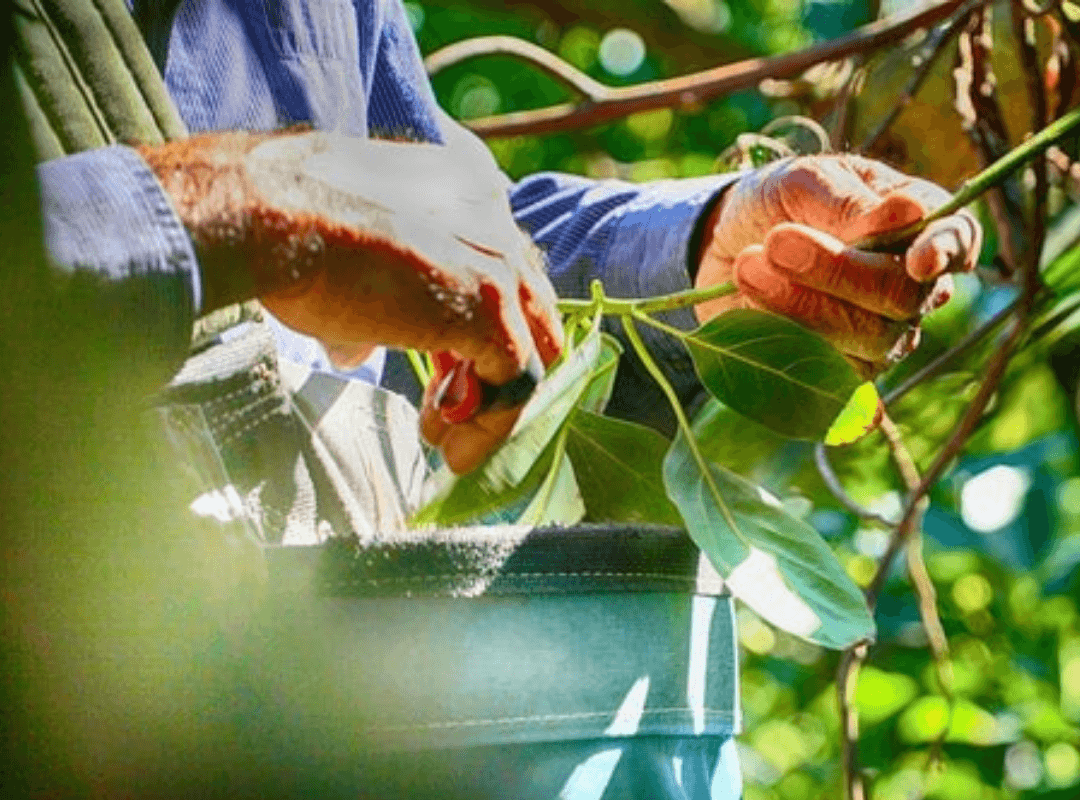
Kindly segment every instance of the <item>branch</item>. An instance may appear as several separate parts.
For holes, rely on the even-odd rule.
[[[858,749],[859,731],[859,720],[856,699],[859,670],[868,657],[868,646],[863,643],[854,646],[843,653],[840,660],[837,673],[837,690],[842,742],[841,761],[845,791],[844,796],[849,800],[866,800],[867,796],[866,786],[859,763]]]
[[[896,535],[892,540],[867,591],[868,602],[874,606],[897,554],[911,534],[921,499],[942,474],[962,448],[973,431],[1000,382],[1012,352],[1024,331],[1025,326],[1019,318],[1001,348],[996,353],[986,372],[986,376],[975,397],[948,441],[910,498]]]
[[[1035,42],[1035,20],[1024,15],[1022,5],[1015,3],[1011,5],[1013,31],[1017,44],[1030,102],[1032,106],[1032,131],[1041,131],[1049,121],[1048,104],[1042,70]],[[1036,263],[1041,252],[1045,233],[1048,182],[1046,157],[1044,152],[1040,152],[1034,157],[1033,168],[1035,177],[1034,200],[1029,228],[1030,237],[1027,241],[1027,247],[1035,253],[1025,255],[1025,262],[1035,259]]]
[[[852,498],[847,492],[832,467],[824,443],[818,442],[814,449],[814,460],[819,474],[829,491],[843,507],[858,518],[891,529],[895,523],[878,514],[867,509]]]
[[[950,724],[955,707],[954,700],[954,675],[947,638],[938,611],[936,591],[927,569],[923,555],[921,527],[925,511],[929,504],[925,497],[918,501],[917,510],[911,521],[906,552],[908,571],[916,597],[921,619],[937,674],[939,687],[949,706]],[[893,420],[887,414],[882,416],[881,429],[888,441],[893,458],[909,492],[916,492],[921,482],[917,467]],[[949,729],[947,724],[934,742],[930,757],[932,762],[937,761]]]
[[[996,91],[996,80],[991,61],[993,45],[992,21],[993,7],[980,9],[972,15],[960,36],[955,71],[956,95],[955,106],[961,117],[964,129],[972,143],[984,167],[1009,152],[1009,136]],[[1008,181],[988,192],[986,202],[998,233],[998,257],[1010,276],[1017,270],[1022,256],[1023,243],[1022,212],[1023,205],[1018,182]]]
[[[537,66],[565,83],[591,101],[600,102],[607,98],[613,90],[595,80],[571,64],[547,50],[526,40],[510,36],[483,36],[460,41],[442,48],[425,58],[424,65],[429,75],[433,75],[450,66],[474,57],[497,54],[514,56]]]
[[[947,350],[938,356],[883,397],[883,404],[890,406],[918,385],[937,375],[956,358],[976,345],[1017,310],[1019,302],[1018,300],[1011,303]]]
[[[966,0],[944,0],[917,12],[868,24],[848,35],[792,53],[768,58],[755,58],[675,78],[618,88],[598,86],[603,92],[581,104],[565,103],[544,108],[470,120],[465,124],[484,137],[545,133],[574,129],[595,125],[645,110],[698,104],[729,93],[753,87],[766,78],[782,78],[798,74],[818,63],[835,60],[897,42],[915,31],[934,25],[955,13]],[[510,52],[505,49],[489,50],[478,46],[470,49],[469,56]],[[440,50],[428,58],[443,67],[449,60]]]

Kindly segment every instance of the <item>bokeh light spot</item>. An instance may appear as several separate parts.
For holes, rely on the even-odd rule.
[[[1053,788],[1063,788],[1074,784],[1080,781],[1080,756],[1075,747],[1065,742],[1059,742],[1050,746],[1045,753],[1045,766],[1047,781]]]
[[[964,576],[957,580],[952,589],[952,598],[964,613],[973,613],[988,607],[993,597],[992,587],[989,582],[982,574],[972,573]]]
[[[1004,758],[1005,776],[1009,785],[1019,789],[1031,789],[1038,785],[1042,779],[1043,769],[1038,749],[1031,741],[1022,741],[1008,748]]]
[[[599,48],[599,59],[602,66],[609,73],[619,76],[627,76],[638,70],[644,61],[646,49],[644,41],[641,36],[634,31],[624,28],[617,28],[610,31],[602,38]]]
[[[966,525],[977,532],[988,533],[1001,529],[1016,519],[1021,512],[1026,494],[1031,485],[1031,477],[1025,469],[1005,465],[996,465],[969,479],[961,489],[961,514]]]

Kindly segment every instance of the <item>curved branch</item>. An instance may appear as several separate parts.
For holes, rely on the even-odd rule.
[[[511,55],[530,63],[559,79],[592,102],[601,102],[609,99],[615,90],[600,83],[569,63],[547,50],[526,40],[510,36],[496,35],[472,38],[448,45],[424,58],[424,66],[430,76],[450,66],[475,57],[490,55]]]
[[[475,119],[465,123],[482,137],[545,133],[591,126],[646,110],[698,104],[726,94],[756,86],[763,78],[783,78],[798,74],[818,63],[835,60],[897,42],[912,33],[951,17],[967,0],[942,0],[917,12],[871,23],[847,35],[793,53],[767,58],[754,58],[679,77],[618,88],[596,86],[603,90],[596,99],[589,99],[579,104],[565,103],[538,109]],[[492,40],[504,40],[510,37],[487,37],[487,49],[480,45],[465,49],[464,41],[455,59],[493,53],[511,53],[504,49],[490,49]],[[548,68],[555,57],[545,52],[543,68]],[[519,55],[526,49],[515,45],[513,54]],[[445,66],[447,57],[441,56],[437,67]],[[590,94],[575,85],[584,94]],[[535,55],[530,46],[528,53]]]
[[[820,477],[834,498],[848,511],[859,519],[879,525],[886,528],[892,528],[896,523],[864,507],[852,498],[846,491],[831,465],[826,450],[826,446],[819,441],[814,447],[814,461]]]

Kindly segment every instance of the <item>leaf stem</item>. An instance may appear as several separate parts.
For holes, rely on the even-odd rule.
[[[1031,159],[1069,133],[1080,124],[1080,106],[1041,130],[973,177],[965,181],[949,201],[916,223],[888,233],[866,237],[851,245],[856,248],[868,250],[881,250],[913,238],[932,222],[950,215],[961,209]]]
[[[592,299],[560,299],[557,304],[558,310],[564,314],[579,312],[598,311],[603,314],[619,316],[629,316],[635,310],[647,313],[653,313],[673,310],[690,306],[735,293],[737,289],[732,283],[727,282],[700,289],[691,289],[647,299],[622,299],[593,294]]]
[[[410,348],[405,351],[408,359],[421,385],[425,388],[430,382],[432,373],[423,355],[419,352]]]
[[[565,425],[560,429],[555,442],[552,463],[537,494],[538,505],[536,506],[531,519],[523,519],[519,521],[533,525],[541,525],[545,523],[544,517],[551,503],[559,475],[562,470],[568,436],[568,429]]]
[[[636,329],[634,322],[638,320],[650,323],[656,322],[639,311],[633,311],[629,314],[620,316],[620,321],[632,346],[647,370],[665,394],[677,419],[679,427],[687,441],[688,447],[720,509],[731,531],[742,538],[740,530],[730,510],[724,501],[707,462],[700,450],[678,395],[649,352]]]

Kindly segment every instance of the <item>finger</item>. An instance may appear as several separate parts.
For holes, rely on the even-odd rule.
[[[917,237],[907,251],[905,263],[908,274],[914,279],[920,281],[932,280],[947,272],[970,271],[976,265],[982,242],[982,228],[968,211],[962,211],[931,223]]]
[[[788,317],[823,336],[844,354],[876,364],[882,364],[889,360],[890,352],[899,345],[902,351],[910,346],[910,324],[892,320],[825,293],[795,283],[786,272],[772,266],[765,257],[763,247],[750,247],[737,259],[735,269],[737,285],[749,301],[765,309]]]
[[[496,408],[483,412],[461,422],[449,422],[434,402],[441,376],[437,374],[426,389],[420,415],[421,434],[428,443],[438,448],[450,469],[457,474],[465,474],[479,467],[508,436],[521,410],[521,406],[513,408]]]
[[[786,212],[785,221],[799,222],[826,232],[846,242],[854,241],[865,236],[902,227],[919,220],[925,214],[922,205],[901,194],[884,197],[872,189],[848,157],[806,157],[793,161],[786,174],[780,175],[777,187],[780,203]]]
[[[863,238],[903,228],[919,221],[925,216],[924,207],[914,199],[902,193],[894,193],[888,195],[875,204],[864,209],[861,214],[852,217],[840,233],[834,234],[846,242],[854,242]]]
[[[919,311],[920,316],[927,314],[941,307],[950,300],[954,292],[954,282],[951,274],[945,273],[936,279],[931,290],[924,301]]]
[[[783,271],[790,280],[800,285],[846,301],[867,311],[895,320],[915,318],[930,289],[911,279],[903,268],[900,256],[869,252],[847,247],[838,239],[820,231],[793,223],[786,223],[776,227],[766,238],[764,255],[767,262]]]
[[[510,433],[521,411],[521,406],[514,408],[506,408],[496,409],[480,414],[465,422],[447,427],[439,445],[445,462],[454,473],[459,475],[471,472],[484,463],[494,450],[502,444]]]

